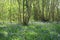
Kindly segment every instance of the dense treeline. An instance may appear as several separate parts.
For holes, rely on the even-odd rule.
[[[60,1],[58,0],[0,0],[0,40],[60,40],[60,2],[59,4]]]
[[[5,21],[13,23],[11,22],[14,22],[19,24],[24,23],[22,24],[27,25],[30,19],[32,20],[39,21],[47,21],[45,22],[49,21],[47,22],[54,21],[60,21],[60,11],[59,0],[1,0],[0,3],[0,20],[4,22],[7,22]]]

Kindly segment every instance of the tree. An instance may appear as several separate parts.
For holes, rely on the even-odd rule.
[[[41,14],[40,5],[40,1],[42,0],[34,0],[33,4],[34,16],[34,20],[36,21],[40,21]]]
[[[21,13],[20,8],[21,10],[20,3],[21,0],[17,0],[19,8],[18,12],[19,10],[18,19],[19,25],[21,22]]]

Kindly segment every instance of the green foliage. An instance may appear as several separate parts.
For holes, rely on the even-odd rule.
[[[7,40],[24,40],[25,39],[25,40],[58,40],[59,39],[59,36],[58,35],[59,35],[59,32],[60,30],[59,30],[60,25],[59,24],[53,24],[53,23],[50,23],[48,24],[48,23],[42,24],[42,25],[41,24],[38,25],[37,23],[36,25],[33,25],[32,24],[27,26],[18,25],[18,24],[3,24],[6,25],[6,27],[0,27],[0,32],[1,34],[0,35],[1,40],[5,39],[4,40],[7,39]],[[1,35],[3,35],[2,37]],[[2,39],[2,38],[4,38]],[[43,25],[44,25],[44,26]],[[51,26],[50,26],[51,25]],[[52,27],[52,28],[51,27]],[[54,27],[54,28],[53,28]],[[6,30],[5,29],[6,29]],[[3,31],[2,31],[3,30]]]
[[[60,22],[59,24],[60,18],[60,12],[59,14],[60,10],[60,5],[59,0],[0,0],[0,40],[60,40]],[[58,23],[53,23],[53,22],[57,22]],[[51,22],[52,21],[52,23],[48,23]],[[39,22],[42,21],[44,22]]]

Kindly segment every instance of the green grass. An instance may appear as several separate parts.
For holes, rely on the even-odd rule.
[[[34,24],[31,24],[27,26],[20,25],[16,24],[0,24],[0,40],[60,40],[60,24],[52,23],[38,23],[40,24],[36,23],[32,23]]]

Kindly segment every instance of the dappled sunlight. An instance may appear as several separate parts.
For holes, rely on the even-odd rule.
[[[58,0],[0,0],[0,40],[60,40],[60,1]]]

